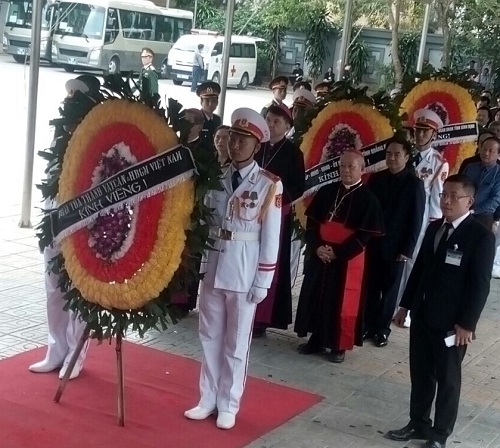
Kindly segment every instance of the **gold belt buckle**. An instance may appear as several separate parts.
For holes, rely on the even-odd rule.
[[[233,232],[225,229],[220,229],[219,232],[219,237],[224,240],[232,240],[233,238]]]

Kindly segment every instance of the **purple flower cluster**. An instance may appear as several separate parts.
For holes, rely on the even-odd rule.
[[[104,215],[98,217],[89,227],[91,245],[94,251],[98,254],[99,258],[110,261],[113,254],[120,250],[128,234],[130,228],[132,217],[132,211],[130,206],[125,204],[119,208],[112,209]],[[120,155],[117,149],[114,149],[113,153],[104,157],[101,163],[100,182],[121,171],[132,164]]]
[[[449,122],[448,113],[444,107],[441,103],[440,103],[435,102],[430,104],[427,108],[431,110],[437,114],[441,119],[444,125],[445,124],[449,124]]]
[[[340,156],[345,150],[356,146],[356,134],[352,132],[345,127],[335,132],[333,136],[329,138],[329,142],[326,153],[327,155],[326,161],[334,157]]]

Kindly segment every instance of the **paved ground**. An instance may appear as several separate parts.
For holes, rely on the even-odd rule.
[[[416,448],[418,443],[399,443],[386,440],[382,435],[388,430],[402,426],[407,423],[409,388],[408,355],[408,334],[406,330],[394,329],[388,347],[379,349],[369,344],[348,354],[343,365],[333,365],[320,356],[304,357],[295,352],[300,340],[291,332],[272,331],[267,338],[254,341],[251,352],[250,374],[267,380],[318,393],[325,397],[325,401],[247,446],[253,448],[401,447]],[[3,206],[0,218],[0,360],[45,344],[46,338],[42,257],[37,250],[37,243],[32,230],[17,228],[20,206]],[[462,400],[457,428],[448,445],[466,448],[500,447],[500,294],[500,281],[492,281],[492,292],[477,332],[478,337],[465,358]],[[197,335],[197,315],[195,311],[182,322],[162,333],[150,332],[142,342],[133,334],[130,339],[149,346],[196,359],[200,358],[201,350]],[[294,290],[296,298],[300,284]]]

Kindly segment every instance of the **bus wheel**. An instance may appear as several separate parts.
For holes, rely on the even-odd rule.
[[[119,74],[120,72],[120,61],[118,57],[116,56],[115,56],[110,60],[108,68],[109,74]]]
[[[220,84],[220,76],[219,72],[215,72],[212,77],[212,82],[219,84]]]
[[[24,56],[16,55],[12,55],[14,60],[18,63],[25,63],[26,57]]]
[[[244,90],[248,87],[249,83],[249,77],[247,73],[245,72],[242,76],[242,77],[239,84],[238,85],[238,89],[243,90]]]
[[[181,80],[173,79],[173,84],[177,86],[181,86],[183,83],[183,81]]]
[[[66,72],[73,73],[75,71],[75,67],[74,67],[70,65],[64,65],[63,67]]]
[[[160,75],[161,79],[168,79],[167,64],[167,60],[164,60],[161,65],[160,68]]]

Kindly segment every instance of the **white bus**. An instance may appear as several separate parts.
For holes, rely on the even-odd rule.
[[[9,0],[7,7],[7,14],[3,37],[3,52],[12,55],[15,61],[23,64],[30,52],[32,20],[33,4],[33,0]],[[41,41],[40,56],[41,60],[51,61],[51,51],[52,37],[56,19],[56,5],[53,0],[43,0]]]
[[[154,65],[166,76],[166,64],[168,52],[177,39],[191,30],[193,16],[192,12],[174,9],[159,8],[149,1],[115,0],[71,0],[60,2],[58,11],[59,19],[54,32],[52,51],[52,60],[63,67],[67,72],[80,68],[100,70],[111,73],[118,73],[122,71],[140,71],[142,67],[140,55],[143,47],[151,48],[155,52]]]
[[[194,52],[199,44],[204,44],[202,54],[205,66],[204,79],[220,83],[222,68],[223,45],[224,37],[210,31],[200,30],[193,30],[191,34],[182,36],[173,46],[168,56],[168,65],[167,70],[175,85],[180,85],[184,82],[192,82],[192,65]],[[236,36],[231,36],[231,42],[229,66],[227,85],[244,89],[253,82],[256,74],[257,60],[257,42],[263,41],[263,39],[246,36]]]

